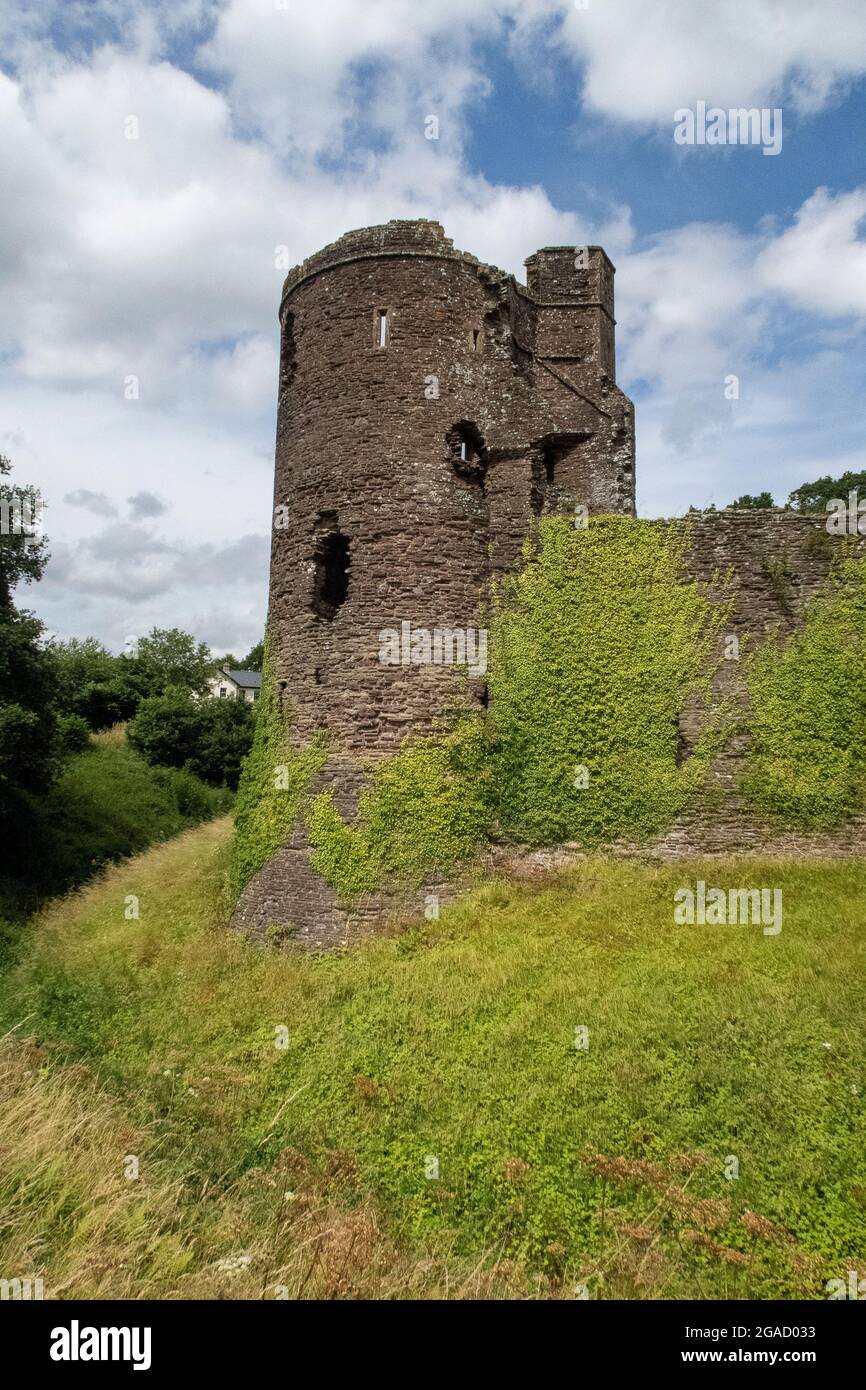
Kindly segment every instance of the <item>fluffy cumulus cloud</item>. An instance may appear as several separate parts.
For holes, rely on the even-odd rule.
[[[244,648],[259,638],[264,615],[278,341],[276,317],[284,254],[294,263],[350,228],[402,216],[436,216],[459,245],[519,275],[525,256],[542,244],[601,241],[617,260],[620,378],[638,397],[640,500],[648,510],[677,510],[717,489],[752,490],[737,461],[741,448],[779,468],[772,436],[794,421],[791,472],[814,437],[804,419],[810,402],[836,403],[866,311],[866,249],[862,235],[866,190],[815,189],[802,206],[748,233],[720,223],[693,223],[647,236],[628,206],[595,200],[559,207],[541,184],[496,183],[470,164],[465,153],[474,115],[492,95],[489,55],[495,46],[524,74],[564,59],[588,117],[669,128],[673,109],[701,98],[724,105],[786,99],[806,113],[830,104],[866,64],[866,36],[855,0],[835,0],[833,25],[813,3],[756,1],[706,8],[683,1],[611,0],[581,8],[564,0],[374,0],[221,0],[141,5],[131,0],[47,0],[32,9],[0,6],[0,126],[5,154],[0,165],[0,355],[0,449],[45,490],[53,555],[46,578],[30,597],[58,633],[94,633],[116,645],[151,622],[189,626],[217,647]],[[782,372],[770,349],[790,327],[786,314],[808,319],[816,362]],[[731,372],[743,383],[734,403],[719,388]],[[439,140],[424,139],[424,120],[433,111],[440,120]],[[691,460],[700,453],[706,476],[691,483]],[[801,478],[782,473],[781,494]]]
[[[725,107],[777,105],[784,100],[807,112],[820,109],[866,68],[866,32],[860,0],[833,0],[831,7],[804,0],[729,0],[722,4],[696,4],[691,0],[610,0],[609,4],[588,0],[586,7],[566,4],[562,42],[585,64],[584,99],[589,106],[615,120],[670,123],[674,110],[702,100]]]
[[[770,289],[778,291],[792,303],[823,316],[836,317],[866,316],[866,240],[863,235],[866,218],[866,185],[847,193],[834,196],[825,188],[820,188],[798,210],[793,224],[772,241],[762,253],[758,267],[763,283]]]

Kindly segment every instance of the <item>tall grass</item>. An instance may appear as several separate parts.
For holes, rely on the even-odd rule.
[[[95,747],[118,746],[125,744],[127,740],[128,721],[114,723],[107,729],[91,732],[90,741]]]
[[[203,1270],[231,1254],[253,1256],[230,1277],[251,1297],[276,1284],[340,1296],[492,1290],[500,1296],[569,1296],[584,1282],[593,1297],[825,1297],[824,1281],[862,1264],[866,1235],[864,1064],[862,1050],[865,865],[742,860],[652,868],[597,858],[548,881],[489,884],[433,921],[326,959],[262,950],[226,930],[229,823],[218,820],[108,870],[101,880],[43,914],[27,957],[6,980],[0,1004],[9,1026],[30,1015],[24,1027],[47,1051],[47,1078],[87,1065],[160,1160],[160,1188],[180,1183],[176,1236]],[[683,927],[673,921],[673,891],[699,878],[726,886],[771,884],[783,889],[784,925],[777,938],[757,927]],[[304,1264],[305,1239],[328,1245],[333,1224],[347,1277]],[[37,1194],[16,1219],[37,1249],[46,1225]],[[182,1270],[164,1282],[173,1297],[192,1275]],[[123,903],[135,894],[141,915],[127,921]],[[582,1027],[589,1028],[588,1050],[574,1046]],[[135,1288],[151,1287],[142,1269]]]

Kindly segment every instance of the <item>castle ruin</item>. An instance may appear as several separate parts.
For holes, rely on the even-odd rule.
[[[424,630],[454,644],[475,631],[479,606],[492,576],[513,567],[534,515],[580,507],[588,512],[634,512],[634,421],[632,404],[615,384],[613,265],[599,246],[542,248],[527,260],[527,284],[456,249],[437,221],[399,221],[348,233],[288,273],[280,307],[281,343],[274,503],[285,524],[274,525],[268,626],[276,690],[291,703],[294,738],[302,745],[326,727],[333,749],[318,785],[331,786],[343,815],[353,813],[365,761],[395,754],[406,734],[430,730],[454,690],[448,658],[419,663],[381,660],[382,633]],[[237,917],[247,926],[289,920],[303,938],[306,928],[342,940],[346,923],[324,884],[305,867],[307,850],[300,831],[245,890]],[[485,685],[478,662],[470,697],[484,702]]]
[[[393,756],[407,734],[429,732],[456,695],[449,657],[415,660],[406,643],[419,630],[447,645],[474,633],[490,579],[513,568],[533,518],[548,512],[635,513],[634,407],[615,382],[613,266],[601,247],[547,247],[528,257],[526,284],[454,247],[437,222],[417,219],[352,231],[289,272],[280,305],[281,343],[269,618],[271,660],[278,697],[291,711],[293,741],[305,747],[321,729],[331,736],[327,762],[310,791],[330,788],[341,815],[352,818],[369,761]],[[735,631],[759,633],[775,622],[789,629],[826,577],[832,550],[820,519],[791,512],[726,512],[695,517],[691,574],[709,585],[717,568],[735,570]],[[312,866],[305,826],[300,820],[291,837],[245,887],[236,911],[235,924],[256,934],[272,924],[290,926],[300,944],[331,947],[352,939],[383,914],[383,900],[370,899],[346,911]],[[729,757],[713,774],[728,812],[696,810],[664,838],[661,852],[677,855],[751,845],[762,833],[737,805],[735,766]],[[463,700],[486,702],[483,663],[469,660]],[[400,635],[399,654],[383,659],[383,634]],[[773,578],[781,564],[791,581],[784,594]],[[729,668],[719,675],[723,692],[740,678]],[[685,713],[681,724],[685,742],[695,735]]]

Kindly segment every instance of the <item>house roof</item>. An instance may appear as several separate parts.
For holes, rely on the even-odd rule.
[[[249,670],[241,670],[229,668],[220,668],[222,672],[238,686],[241,688],[259,689],[261,686],[261,673]]]

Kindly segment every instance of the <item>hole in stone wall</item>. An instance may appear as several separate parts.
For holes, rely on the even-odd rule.
[[[350,568],[350,539],[337,528],[318,537],[314,554],[314,578],[312,607],[317,616],[330,621],[348,596]]]
[[[459,476],[483,488],[487,465],[487,451],[483,436],[476,425],[463,421],[454,425],[446,437],[452,465]]]
[[[381,349],[387,348],[389,341],[389,321],[387,309],[379,309],[377,312],[377,324],[376,328],[377,336],[377,346]]]
[[[479,349],[480,330],[476,329],[472,329],[472,348],[476,353]]]

